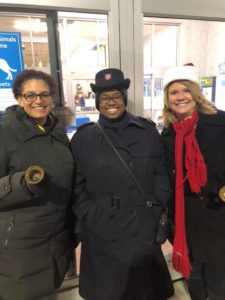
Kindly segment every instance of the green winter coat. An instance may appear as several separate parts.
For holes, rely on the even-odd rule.
[[[11,300],[52,299],[55,292],[62,282],[73,252],[72,230],[68,226],[68,217],[73,171],[73,160],[68,145],[68,140],[65,132],[55,118],[53,126],[49,132],[40,131],[36,125],[25,113],[21,107],[15,105],[7,109],[4,119],[0,127],[0,139],[1,143],[0,152],[0,299]],[[47,185],[34,193],[29,191],[24,183],[23,172],[31,165],[40,165],[47,175],[48,179]]]

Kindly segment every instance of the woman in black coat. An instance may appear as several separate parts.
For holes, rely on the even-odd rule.
[[[123,73],[117,69],[106,69],[96,73],[96,84],[91,85],[93,90],[96,94],[96,107],[100,110],[99,122],[131,170],[135,175],[146,196],[141,193],[138,187],[118,158],[97,126],[93,123],[84,125],[78,129],[71,141],[72,152],[76,161],[76,180],[74,206],[74,210],[81,223],[83,232],[80,273],[80,293],[83,298],[90,300],[167,300],[173,293],[173,288],[168,269],[161,250],[161,246],[155,243],[155,234],[160,214],[159,210],[160,206],[165,207],[170,196],[169,181],[164,166],[163,150],[159,135],[153,123],[142,118],[138,118],[126,111],[127,97],[127,90],[130,83],[130,79],[124,79]]]
[[[199,86],[197,69],[192,65],[187,65],[169,69],[164,76],[164,104],[163,117],[165,127],[162,134],[166,155],[167,168],[174,190],[174,212],[175,232],[173,244],[173,267],[187,278],[190,295],[192,300],[214,300],[225,299],[225,194],[222,188],[225,186],[225,113],[217,110],[213,104],[205,98]]]
[[[55,299],[57,289],[61,284],[73,254],[73,248],[72,231],[69,227],[68,209],[71,198],[71,189],[73,170],[73,159],[69,149],[68,139],[65,131],[51,112],[52,101],[55,90],[55,82],[51,76],[40,71],[30,70],[25,70],[16,77],[13,87],[13,93],[19,104],[7,108],[4,118],[0,126],[0,139],[1,143],[0,152],[0,300],[31,300],[35,299],[46,300]],[[35,169],[28,169],[34,165]]]

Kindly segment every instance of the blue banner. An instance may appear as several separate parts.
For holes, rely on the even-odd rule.
[[[0,32],[0,89],[11,89],[13,81],[18,74],[24,69],[24,63],[22,50],[22,46],[21,33],[17,32]]]

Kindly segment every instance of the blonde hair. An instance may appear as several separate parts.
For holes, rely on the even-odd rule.
[[[206,99],[206,98],[202,92],[200,87],[197,83],[187,80],[177,80],[181,83],[189,90],[193,98],[196,103],[196,110],[204,114],[215,114],[217,113],[217,109],[213,103]],[[164,88],[164,107],[162,113],[163,122],[165,127],[167,127],[172,123],[176,122],[178,120],[177,119],[174,113],[170,107],[170,105],[168,99],[168,93],[170,85],[174,82],[175,81],[173,81]]]

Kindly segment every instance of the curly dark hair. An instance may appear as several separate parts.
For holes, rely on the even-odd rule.
[[[20,96],[21,96],[23,84],[27,81],[33,79],[39,79],[44,81],[49,87],[49,89],[52,95],[54,95],[56,91],[56,83],[53,77],[50,75],[44,72],[35,70],[33,69],[25,69],[27,70],[22,71],[15,79],[13,83],[13,87],[12,91],[14,95],[15,99],[16,99]]]

